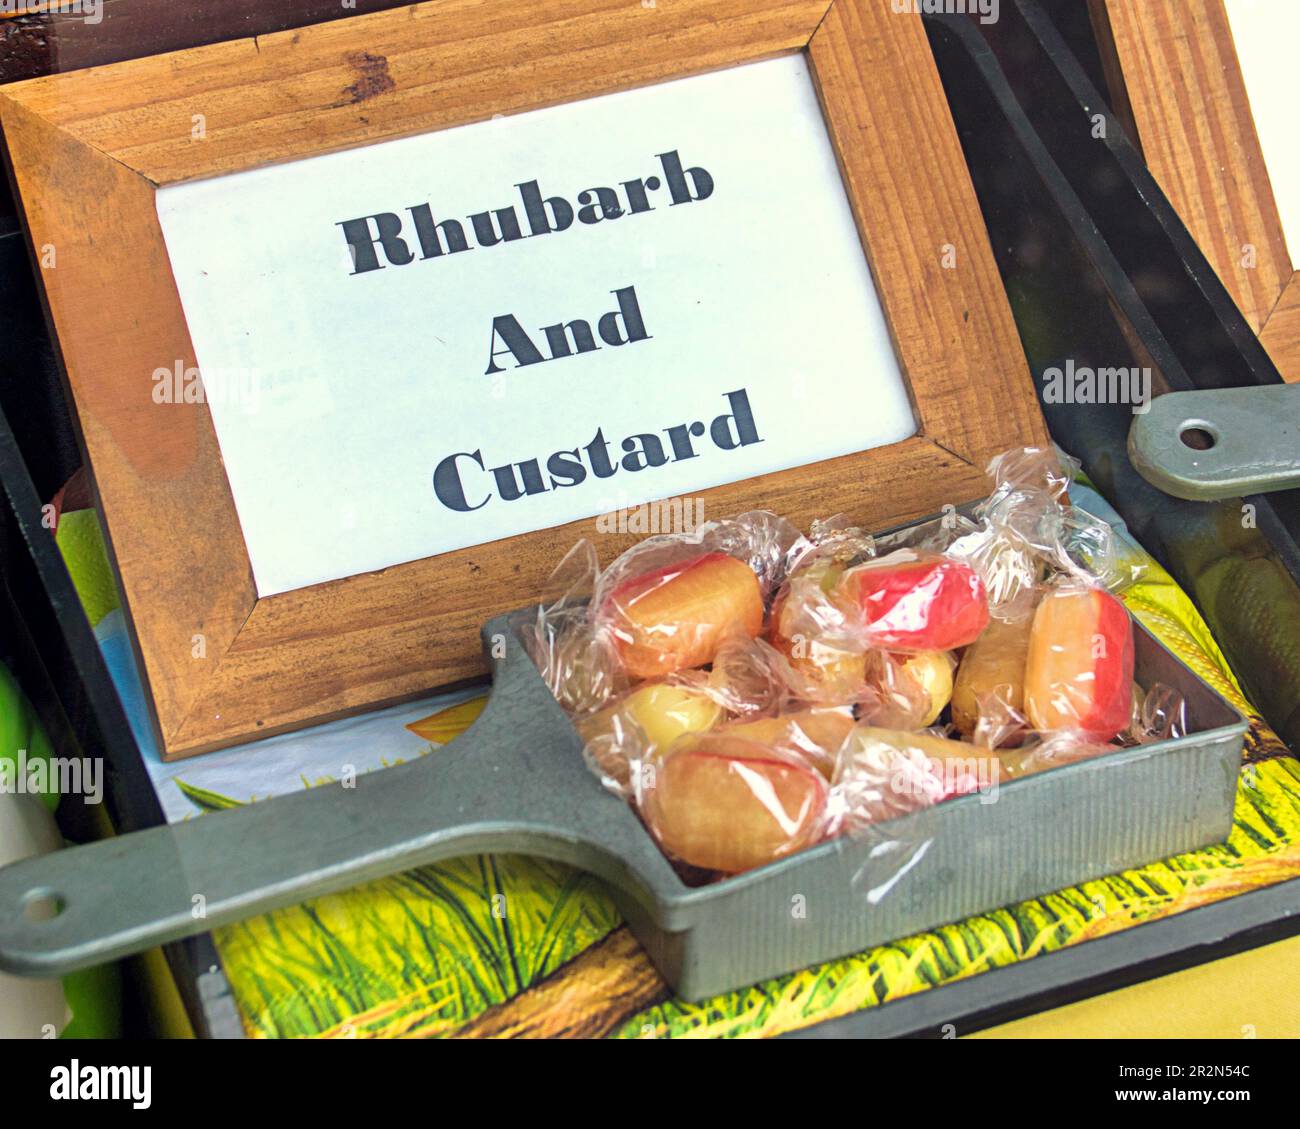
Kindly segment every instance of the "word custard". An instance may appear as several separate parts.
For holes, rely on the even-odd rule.
[[[594,187],[578,192],[575,204],[560,196],[544,197],[536,179],[516,184],[522,205],[522,220],[515,205],[473,213],[463,222],[457,219],[437,219],[429,202],[408,207],[409,222],[394,212],[384,212],[338,222],[350,251],[354,275],[427,260],[569,230],[575,223],[589,225],[656,210],[654,202],[667,193],[668,207],[707,200],[715,189],[712,176],[702,167],[684,168],[677,150],[657,154],[662,173],[620,182],[620,188]]]
[[[606,480],[620,473],[635,473],[698,457],[705,452],[696,449],[696,440],[707,450],[706,437],[718,451],[735,451],[761,442],[746,388],[725,393],[728,409],[708,423],[698,420],[667,427],[660,432],[646,432],[611,441],[599,427],[589,443],[494,466],[494,456],[485,457],[482,449],[447,454],[437,465],[433,475],[433,490],[440,504],[454,512],[467,513],[480,509],[496,497],[506,502],[578,486],[589,479]]]

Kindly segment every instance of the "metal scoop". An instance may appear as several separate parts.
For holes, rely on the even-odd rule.
[[[482,852],[524,852],[572,864],[604,878],[628,923],[666,979],[684,999],[701,999],[963,917],[1225,838],[1229,829],[1245,721],[1138,626],[1138,675],[1145,685],[1160,681],[1185,693],[1192,733],[1180,739],[1125,750],[1004,784],[994,797],[972,794],[886,824],[870,842],[842,837],[744,874],[693,889],[679,877],[629,806],[606,790],[584,762],[581,740],[539,675],[515,631],[532,610],[490,620],[481,633],[489,657],[507,640],[484,713],[461,738],[420,759],[338,783],[30,859],[0,869],[0,971],[50,978],[438,859]]]

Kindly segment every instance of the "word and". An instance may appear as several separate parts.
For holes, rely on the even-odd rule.
[[[498,356],[511,355],[517,368],[599,349],[589,321],[579,319],[544,327],[540,331],[545,337],[549,356],[544,355],[513,314],[496,316],[493,321],[489,360],[485,375],[502,371],[503,367],[495,363]],[[619,346],[649,338],[633,286],[611,291],[617,299],[619,309],[604,314],[598,319],[597,332],[606,345]]]

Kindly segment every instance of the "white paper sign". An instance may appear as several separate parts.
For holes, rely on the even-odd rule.
[[[1226,0],[1226,8],[1237,54],[1271,186],[1278,207],[1292,267],[1300,270],[1300,150],[1296,143],[1293,55],[1300,40],[1300,5],[1294,0]]]
[[[915,433],[916,426],[805,62],[792,56],[671,83],[159,191],[158,210],[203,379],[181,369],[156,372],[154,398],[164,403],[205,389],[260,595],[269,595],[894,442]]]

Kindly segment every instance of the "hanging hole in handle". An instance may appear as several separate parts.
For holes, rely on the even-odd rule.
[[[1215,428],[1207,422],[1202,420],[1189,420],[1184,423],[1180,430],[1179,437],[1184,446],[1194,450],[1205,451],[1213,449],[1219,443],[1219,437]]]
[[[28,892],[22,899],[23,912],[26,919],[35,922],[51,920],[61,914],[66,905],[64,899],[55,891],[45,888],[38,888]]]

